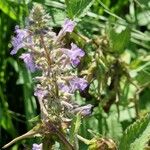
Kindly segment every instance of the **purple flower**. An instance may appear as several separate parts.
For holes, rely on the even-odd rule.
[[[64,35],[68,32],[71,33],[73,31],[76,24],[74,21],[68,19],[67,18],[62,26],[62,28],[59,33],[56,41],[59,39],[60,39],[64,36],[66,36]]]
[[[24,41],[26,37],[27,39],[28,33],[29,32],[25,29],[19,29],[18,25],[17,27],[16,25],[15,30],[16,35],[17,33],[16,37],[13,37],[12,40],[13,49],[10,54],[13,55],[17,53],[19,49],[24,47],[25,46]]]
[[[34,94],[36,96],[40,99],[42,99],[49,93],[47,92],[49,91],[38,88],[36,88]]]
[[[69,86],[64,84],[65,83],[60,83],[59,85],[59,89],[64,92],[70,93],[71,90]]]
[[[67,85],[62,83],[60,84],[59,85],[60,90],[67,93],[72,93],[76,91],[77,90],[81,90],[82,91],[87,87],[88,83],[84,78],[81,78],[75,77],[69,80],[69,84]]]
[[[36,69],[33,59],[32,55],[29,53],[26,53],[22,54],[19,58],[23,59],[23,60],[25,63],[27,68],[32,72],[34,72]]]
[[[73,77],[75,78],[73,78],[69,81],[70,83],[70,85],[73,91],[77,90],[78,89],[82,91],[86,88],[88,84],[86,80],[83,78]]]
[[[33,144],[32,150],[42,150],[42,143],[40,144],[35,144],[37,143]]]
[[[78,48],[76,44],[72,43],[71,44],[71,50],[67,49],[62,49],[63,53],[67,55],[70,59],[72,65],[76,67],[80,62],[80,58],[84,56],[85,54],[85,52],[81,49],[79,47]]]
[[[91,114],[92,112],[93,105],[89,104],[87,105],[78,107],[72,110],[73,113],[79,113],[83,116],[87,116]]]
[[[70,32],[71,33],[73,31],[76,24],[75,22],[68,19],[66,19],[62,27],[64,28],[62,28],[63,32]]]

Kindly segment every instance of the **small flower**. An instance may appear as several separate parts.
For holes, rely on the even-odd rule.
[[[61,91],[68,93],[72,93],[76,91],[76,90],[80,90],[83,91],[88,85],[87,81],[83,78],[73,77],[73,78],[69,80],[69,84],[68,85],[63,83],[59,84],[59,87]]]
[[[43,89],[37,88],[36,87],[34,94],[36,96],[40,99],[43,99],[48,93],[48,91]]]
[[[63,32],[70,32],[71,33],[73,31],[76,24],[75,22],[68,19],[66,19],[62,27],[64,28],[62,28]]]
[[[23,59],[23,60],[25,63],[27,68],[32,72],[34,72],[36,69],[33,59],[32,55],[29,53],[26,53],[22,54],[19,58]]]
[[[83,116],[87,116],[92,114],[92,111],[93,105],[89,104],[87,105],[78,107],[72,110],[72,112],[76,114],[77,113],[79,113]]]
[[[26,39],[28,35],[28,33],[26,29],[19,29],[18,25],[17,27],[16,25],[15,30],[16,35],[17,33],[16,37],[13,37],[12,42],[13,47],[14,47],[10,54],[13,55],[17,53],[19,49],[23,48],[25,46],[24,41],[25,37]]]
[[[74,77],[74,79],[73,77],[70,81],[70,85],[73,91],[78,89],[82,91],[86,88],[88,84],[87,81],[83,78]]]
[[[67,18],[62,26],[62,28],[58,34],[58,37],[57,35],[56,41],[59,40],[64,36],[66,36],[64,35],[68,32],[71,33],[73,31],[76,24],[74,21],[68,19]]]
[[[84,56],[85,54],[85,52],[81,49],[79,47],[78,48],[76,44],[72,43],[71,44],[71,50],[67,49],[62,49],[63,53],[67,55],[70,59],[72,65],[76,67],[80,62],[80,58]]]
[[[42,144],[43,143],[39,144],[34,143],[32,149],[33,150],[42,150]]]
[[[70,93],[71,90],[69,86],[64,84],[65,83],[60,83],[59,85],[59,89],[63,92]]]

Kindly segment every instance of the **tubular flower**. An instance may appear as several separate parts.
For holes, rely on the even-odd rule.
[[[19,49],[23,48],[25,46],[24,41],[25,43],[25,37],[26,39],[28,35],[28,31],[25,29],[19,29],[19,28],[17,25],[15,28],[16,37],[13,37],[12,40],[13,49],[10,54],[13,55],[17,53]]]
[[[60,84],[59,87],[61,91],[68,93],[73,93],[77,90],[83,91],[88,85],[87,81],[83,78],[74,77],[74,79],[73,77],[70,81],[69,79],[69,84],[68,85],[64,84]]]
[[[87,105],[78,107],[72,110],[73,113],[79,113],[83,116],[88,116],[92,114],[92,111],[93,105],[89,104]]]
[[[64,35],[68,32],[71,33],[74,29],[74,28],[76,25],[77,24],[73,21],[68,19],[67,18],[62,26],[62,28],[58,34],[57,40],[60,39],[62,38],[60,37],[66,36]]]
[[[83,78],[81,78],[75,77],[71,79],[70,82],[71,87],[73,91],[77,90],[77,89],[82,91],[86,88],[88,84],[86,80]]]
[[[72,43],[71,44],[71,49],[70,50],[68,49],[62,49],[63,53],[67,55],[69,58],[72,65],[76,67],[80,62],[81,56],[82,58],[85,54],[85,52],[81,49],[79,47],[78,48],[76,44]]]
[[[62,30],[64,32],[70,32],[71,33],[73,31],[76,24],[75,22],[68,19],[66,19],[62,27],[63,27]]]
[[[25,63],[27,68],[32,72],[34,72],[36,69],[33,59],[32,55],[29,53],[23,53],[19,58],[23,59],[24,63]]]

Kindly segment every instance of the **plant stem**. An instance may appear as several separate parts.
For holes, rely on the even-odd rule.
[[[13,144],[18,141],[26,138],[30,138],[39,133],[39,132],[37,129],[36,131],[32,129],[33,130],[31,130],[24,134],[14,139],[10,142],[2,147],[3,149],[7,148]]]
[[[56,134],[60,140],[64,145],[67,149],[65,150],[76,150],[74,148],[65,137],[54,124],[50,121],[48,121],[47,123],[46,121],[46,126],[47,126],[50,132],[54,132],[54,134]]]
[[[74,150],[73,146],[69,143],[65,137],[58,129],[51,121],[47,121],[49,122],[45,122],[47,127],[48,127],[49,132],[51,133],[51,132],[57,135],[60,140],[65,146],[67,149],[65,150]],[[52,140],[51,142],[52,139],[49,134],[48,136],[44,137],[43,148],[43,150],[47,150],[51,149],[51,148],[53,144]],[[45,44],[44,39],[42,35],[40,35],[40,41],[44,49],[46,56],[49,67],[51,66],[51,60],[49,52]],[[58,97],[58,88],[56,82],[56,77],[53,73],[52,76],[54,79],[56,93],[55,93]],[[44,112],[47,113],[43,106],[41,102],[40,106],[41,104],[41,109],[45,110]]]
[[[44,52],[45,50],[47,61],[50,69],[51,64],[52,64],[49,51],[48,50],[45,44],[44,39],[42,35],[40,35],[40,39],[42,46],[43,44]],[[58,87],[56,83],[56,77],[53,73],[52,75],[53,77],[55,81],[54,80],[55,86],[56,95],[58,96]]]
[[[53,145],[54,145],[55,142],[50,135],[48,135],[44,137],[43,144],[43,148],[42,146],[43,150],[51,150]]]
[[[49,66],[51,66],[51,60],[49,54],[49,52],[45,44],[44,39],[42,35],[40,35],[40,39],[41,43],[42,44],[46,54],[47,61]]]

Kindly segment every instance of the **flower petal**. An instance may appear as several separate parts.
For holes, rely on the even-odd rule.
[[[13,55],[17,53],[19,49],[24,47],[25,46],[24,41],[24,40],[28,35],[28,31],[25,29],[19,29],[19,28],[17,25],[15,29],[16,35],[16,37],[13,37],[12,40],[12,44],[14,48],[13,49],[10,54]]]
[[[66,19],[62,27],[64,28],[62,28],[63,32],[67,33],[65,32],[72,32],[73,31],[76,24],[74,21],[67,19]]]
[[[27,68],[32,72],[34,72],[36,69],[33,59],[32,55],[29,53],[23,53],[19,58],[23,59],[23,60],[25,63]]]
[[[42,144],[43,143],[39,144],[34,143],[32,147],[32,150],[42,150]]]

